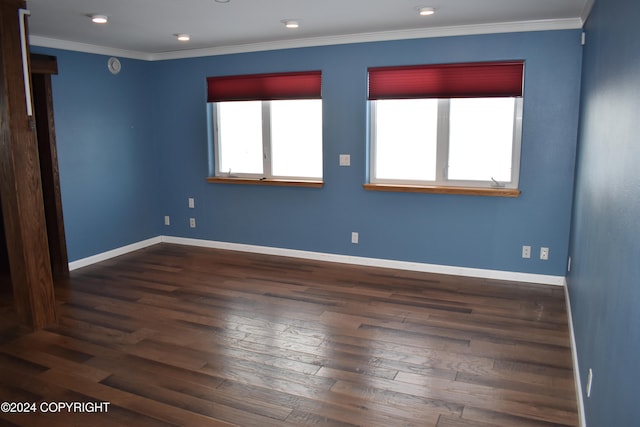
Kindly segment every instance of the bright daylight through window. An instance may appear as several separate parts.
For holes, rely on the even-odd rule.
[[[276,179],[296,181],[322,181],[322,122],[321,77],[319,72],[224,77],[208,79],[209,99],[211,106],[213,129],[215,168],[215,177],[257,179]]]
[[[218,103],[216,111],[216,135],[218,167],[218,175],[257,175],[261,177],[322,178],[322,105],[320,100],[281,100],[279,101],[235,101]]]
[[[370,139],[371,148],[370,184],[483,188],[517,188],[518,184],[521,134],[523,62],[511,63],[484,63],[407,67],[394,67],[370,69],[369,104],[371,128]]]

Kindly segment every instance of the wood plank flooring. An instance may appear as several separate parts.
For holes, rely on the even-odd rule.
[[[562,288],[409,272],[162,244],[72,272],[70,280],[56,284],[59,324],[31,334],[17,328],[13,311],[5,303],[0,313],[0,401],[36,403],[37,413],[0,413],[0,426],[358,426],[511,427],[578,426],[565,302]],[[42,402],[109,402],[108,412],[41,411]]]

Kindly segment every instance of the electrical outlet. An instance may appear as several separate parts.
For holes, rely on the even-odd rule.
[[[164,216],[164,225],[169,226],[170,224],[170,216],[166,215],[168,216]]]
[[[196,222],[195,218],[190,218],[189,220],[189,224],[190,228],[196,228]]]
[[[549,248],[545,247],[541,247],[540,250],[540,259],[543,260],[548,260],[549,258]]]
[[[194,200],[194,198],[188,198],[188,207],[192,209],[195,207]]]
[[[588,372],[588,377],[586,387],[586,397],[589,398],[591,393],[593,377],[593,372],[591,368],[590,368]]]
[[[522,246],[522,258],[526,258],[527,259],[531,258],[531,246]]]
[[[340,154],[339,157],[339,165],[342,166],[350,166],[350,155],[348,154]]]
[[[357,232],[352,232],[351,235],[351,242],[354,244],[358,244],[359,240],[359,233]]]

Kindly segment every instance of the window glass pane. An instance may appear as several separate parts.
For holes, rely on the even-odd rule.
[[[420,180],[436,180],[436,163],[438,104],[437,99],[420,99],[398,100],[376,100],[375,135],[375,174],[377,179]]]
[[[322,100],[291,100],[271,101],[271,140],[272,174],[277,177],[299,177],[322,178]]]
[[[448,178],[454,180],[489,181],[494,180],[502,182],[511,182],[512,151],[514,128],[515,98],[471,98],[467,99],[450,99],[449,159]]]
[[[250,173],[263,174],[262,121],[262,101],[238,101],[236,102],[218,102],[218,134],[219,174]]]

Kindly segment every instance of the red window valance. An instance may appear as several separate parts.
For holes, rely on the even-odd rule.
[[[494,62],[472,63],[425,65],[369,68],[369,92],[368,99],[446,98],[489,97],[520,97],[523,93],[524,61],[509,61],[507,62]]]
[[[305,72],[295,72],[211,77],[207,78],[207,95],[208,102],[256,100],[310,99],[321,99],[321,71],[307,71]]]

